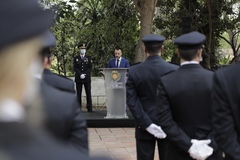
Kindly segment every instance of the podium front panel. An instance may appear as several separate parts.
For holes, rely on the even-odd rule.
[[[125,87],[127,76],[126,78],[127,70],[128,69],[114,68],[104,68],[103,71],[104,77],[105,75],[105,87],[107,103],[107,114],[105,118],[128,118],[126,114],[126,87]]]

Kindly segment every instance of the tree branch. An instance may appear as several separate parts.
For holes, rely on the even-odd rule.
[[[237,54],[238,53],[240,48],[240,44],[239,44],[236,50]]]
[[[220,35],[219,36],[219,37],[226,41],[231,47],[232,45],[230,41],[229,41],[224,37]]]

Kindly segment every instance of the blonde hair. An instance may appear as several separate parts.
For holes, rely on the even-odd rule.
[[[0,101],[6,98],[9,98],[15,100],[20,103],[22,104],[23,99],[23,94],[28,82],[29,82],[29,71],[28,69],[31,64],[33,60],[37,55],[40,50],[41,44],[40,38],[39,37],[35,37],[6,47],[0,50]]]

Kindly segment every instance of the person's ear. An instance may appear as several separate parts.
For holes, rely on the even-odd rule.
[[[43,65],[44,67],[47,63],[48,64],[49,59],[47,59],[49,58],[45,56],[43,60]]]
[[[147,51],[145,46],[144,49],[145,54],[147,54]]]
[[[161,56],[164,50],[164,46],[162,44],[160,52],[160,56]]]
[[[203,52],[202,48],[200,50],[199,48],[197,55],[199,56],[197,57],[202,57],[202,50]]]

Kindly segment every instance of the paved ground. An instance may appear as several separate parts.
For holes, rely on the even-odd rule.
[[[88,129],[89,133],[89,137],[90,153],[90,155],[96,156],[94,155],[101,155],[109,157],[113,160],[135,160],[136,158],[136,149],[135,145],[134,128],[90,128]],[[155,152],[155,160],[159,160],[158,155],[156,151]]]

